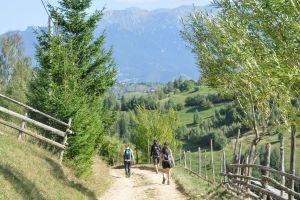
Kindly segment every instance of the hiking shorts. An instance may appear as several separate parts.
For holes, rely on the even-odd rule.
[[[153,160],[154,165],[158,165],[160,161],[160,158],[159,157],[155,157],[154,155]]]
[[[170,168],[168,169],[172,168],[172,165],[170,161],[163,161],[162,164],[163,169],[167,169]]]

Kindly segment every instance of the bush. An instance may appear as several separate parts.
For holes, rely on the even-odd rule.
[[[213,103],[209,101],[206,97],[206,96],[201,95],[197,95],[192,97],[187,97],[185,100],[185,105],[188,106],[197,106],[199,108],[203,109],[207,109],[213,107]]]
[[[224,134],[220,129],[215,130],[212,134],[212,137],[213,143],[215,150],[219,150],[223,149],[226,145],[227,143],[227,139]]]

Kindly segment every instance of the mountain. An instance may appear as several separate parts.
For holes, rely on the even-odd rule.
[[[118,65],[119,75],[119,81],[142,82],[165,82],[181,76],[189,78],[197,79],[199,75],[198,69],[196,67],[194,57],[179,34],[182,27],[180,20],[193,10],[193,6],[182,6],[174,9],[159,9],[150,11],[137,8],[130,8],[123,10],[112,10],[106,11],[106,14],[96,30],[94,34],[98,35],[102,33],[104,29],[107,36],[106,43],[107,47],[113,47],[115,59]],[[24,40],[26,55],[33,57],[35,53],[36,35],[35,33],[39,27],[29,27],[24,31],[19,31]],[[207,6],[203,7],[197,7],[197,9],[205,10],[209,11],[210,7]]]

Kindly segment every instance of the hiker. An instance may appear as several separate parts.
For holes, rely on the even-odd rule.
[[[167,177],[167,183],[169,186],[170,182],[171,173],[171,169],[174,165],[175,168],[175,164],[171,149],[169,147],[167,143],[165,142],[160,154],[162,166],[163,168],[163,179],[162,183],[165,184],[166,179],[165,177],[165,173]]]
[[[130,148],[129,145],[126,145],[126,149],[124,151],[124,164],[126,176],[127,177],[129,178],[131,174],[131,164],[133,164],[134,159],[133,152]]]
[[[159,169],[158,166],[160,162],[160,154],[161,148],[157,140],[156,139],[153,141],[153,145],[151,147],[151,154],[150,156],[152,157],[154,165],[155,165],[156,174],[158,174]]]

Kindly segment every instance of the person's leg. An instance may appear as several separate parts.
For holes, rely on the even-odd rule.
[[[169,185],[170,177],[170,168],[167,168],[166,170],[167,178],[167,182]]]
[[[131,172],[131,161],[129,161],[128,164],[128,175],[130,178]]]
[[[165,169],[163,169],[162,172],[163,176],[163,180],[162,182],[164,185],[166,180],[165,177]]]
[[[167,172],[168,182],[168,184],[170,184],[171,174],[171,168],[169,168]]]

